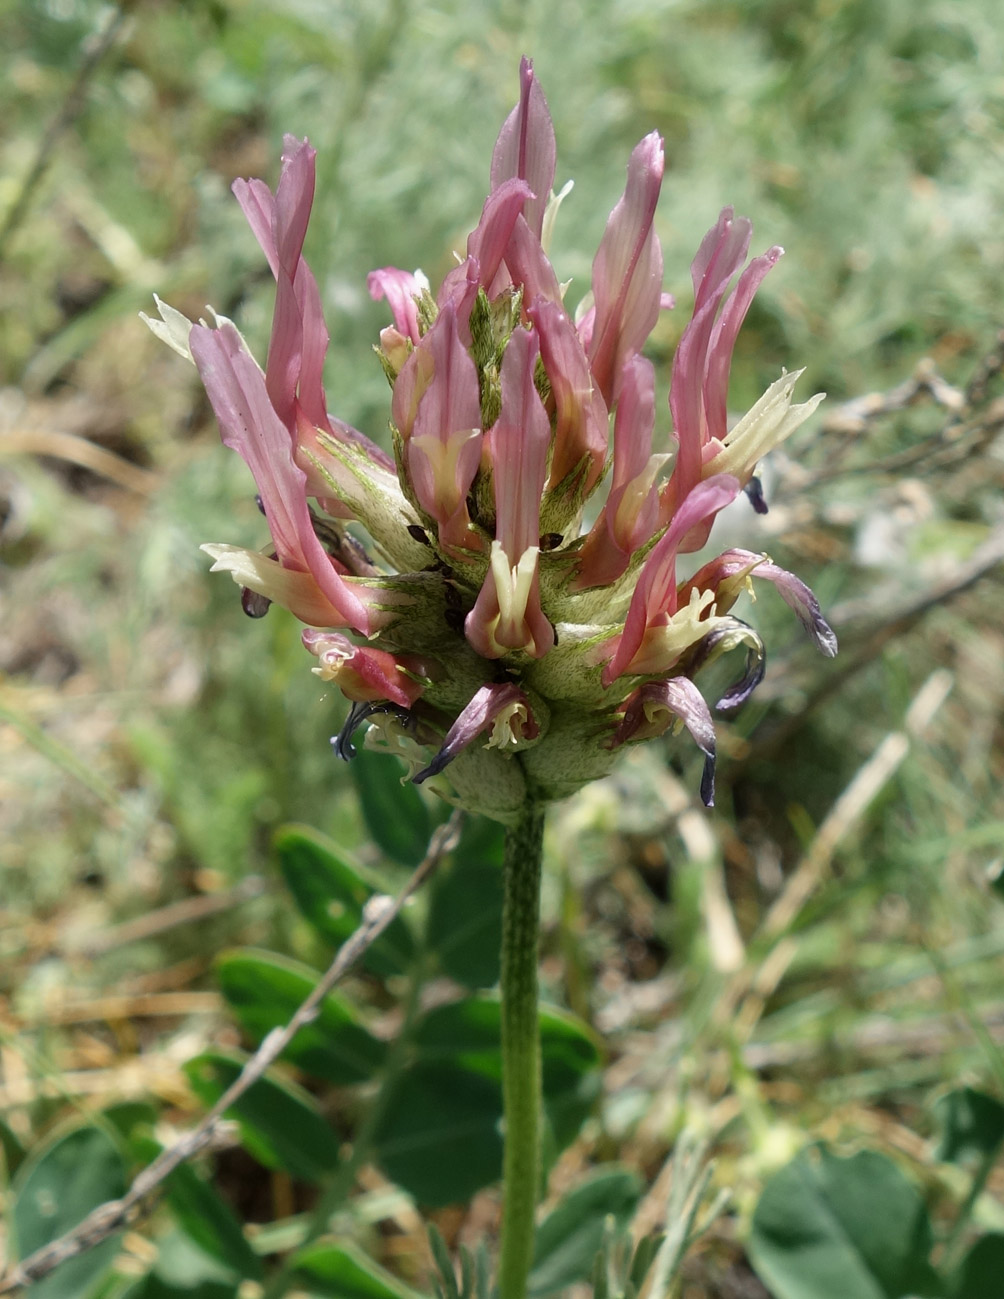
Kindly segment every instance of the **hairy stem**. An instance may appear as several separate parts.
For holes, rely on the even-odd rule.
[[[503,1193],[504,1197],[499,1276],[500,1299],[524,1299],[533,1252],[534,1216],[540,1172],[539,1118],[541,1098],[537,971],[538,967],[539,904],[544,805],[528,800],[519,821],[506,830],[504,865],[504,901],[501,967],[503,1087],[505,1132]]]

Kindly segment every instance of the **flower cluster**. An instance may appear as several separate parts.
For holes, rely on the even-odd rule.
[[[715,516],[745,489],[756,509],[766,510],[754,473],[758,460],[812,413],[821,397],[793,405],[794,374],[783,373],[744,417],[728,428],[727,387],[734,341],[758,286],[783,251],[776,247],[747,263],[751,224],[725,208],[692,263],[695,306],[675,354],[669,397],[674,431],[667,450],[653,453],[655,370],[641,350],[665,306],[662,253],[653,222],[664,166],[662,140],[652,132],[630,154],[625,192],[610,216],[593,264],[591,292],[573,319],[546,251],[554,216],[555,137],[545,98],[528,60],[522,60],[520,100],[503,125],[493,152],[488,198],[462,258],[433,296],[424,275],[385,267],[368,276],[371,296],[386,300],[392,321],[380,334],[378,355],[391,387],[392,456],[328,412],[321,374],[328,342],[317,283],[301,254],[314,192],[315,150],[287,136],[276,193],[259,180],[235,182],[235,193],[276,279],[276,300],[266,368],[262,372],[233,323],[214,313],[212,325],[192,323],[164,303],[151,327],[197,365],[226,442],[250,467],[273,543],[267,554],[219,544],[203,547],[242,586],[245,611],[259,617],[275,600],[308,625],[302,636],[322,679],[333,681],[354,705],[335,749],[351,757],[351,733],[368,719],[368,739],[404,757],[415,782],[430,780],[443,796],[506,821],[530,798],[555,799],[606,773],[621,746],[685,726],[706,756],[703,797],[713,797],[715,739],[711,714],[692,677],[699,668],[736,646],[746,648],[745,674],[717,705],[735,708],[763,677],[763,646],[755,631],[729,612],[752,578],[771,581],[827,656],[837,645],[808,587],[760,553],[729,549],[679,583],[676,558],[705,546]],[[606,497],[597,509],[593,497],[609,475]]]

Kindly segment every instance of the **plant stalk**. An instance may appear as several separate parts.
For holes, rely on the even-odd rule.
[[[506,830],[504,858],[504,896],[501,964],[501,1018],[504,1124],[503,1209],[499,1272],[499,1299],[524,1299],[533,1256],[534,1218],[540,1172],[541,1063],[538,1018],[538,960],[541,863],[545,805],[528,799],[518,822]]]

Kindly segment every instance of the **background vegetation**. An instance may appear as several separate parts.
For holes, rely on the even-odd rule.
[[[839,1182],[862,1147],[889,1157],[935,1225],[934,1261],[959,1299],[985,1293],[954,1277],[972,1231],[1004,1231],[992,1101],[1004,1093],[1002,789],[1004,388],[997,377],[1004,291],[1004,33],[991,0],[582,0],[188,1],[8,0],[0,9],[0,526],[0,1091],[10,1207],[65,1131],[130,1133],[129,1168],[149,1157],[150,1120],[162,1142],[195,1122],[207,1092],[186,1061],[255,1038],[236,1023],[219,954],[249,944],[323,969],[331,947],[293,899],[273,838],[296,821],[322,831],[379,883],[392,886],[413,849],[372,837],[382,823],[419,843],[440,810],[361,804],[398,787],[385,771],[336,765],[327,742],[343,712],[311,674],[293,621],[280,610],[248,623],[229,579],[208,577],[200,542],[264,543],[244,466],[222,449],[195,375],[137,321],[154,291],[194,317],[210,302],[235,318],[263,357],[271,308],[271,279],[228,187],[235,176],[276,177],[282,132],[309,136],[318,149],[318,193],[306,251],[323,287],[332,339],[326,390],[336,413],[379,439],[387,422],[386,384],[370,350],[385,313],[365,295],[365,272],[379,265],[423,266],[435,283],[481,210],[493,137],[516,95],[518,55],[531,54],[556,121],[559,183],[574,177],[551,255],[576,300],[634,143],[654,126],[666,137],[667,176],[657,224],[678,306],[655,339],[663,386],[689,307],[689,258],[724,203],[754,218],[754,251],[781,242],[788,254],[765,284],[739,342],[730,405],[743,410],[784,366],[807,368],[801,392],[828,391],[827,411],[776,456],[767,477],[771,515],[734,514],[736,535],[811,579],[842,640],[837,663],[817,661],[768,592],[752,613],[772,653],[767,682],[742,716],[722,723],[718,808],[695,810],[697,772],[685,742],[634,751],[612,777],[553,811],[544,902],[546,996],[592,1025],[604,1042],[602,1082],[552,1174],[551,1207],[599,1166],[620,1170],[609,1202],[657,1227],[667,1194],[658,1172],[682,1129],[707,1137],[732,1203],[691,1254],[679,1283],[689,1296],[791,1296],[760,1194],[781,1167]],[[425,1287],[430,1249],[414,1204],[426,1205],[450,1245],[492,1237],[497,1193],[425,1195],[382,1165],[365,1164],[342,1210],[341,1230],[407,1284]],[[291,1246],[315,1196],[310,1177],[231,1134],[200,1169],[263,1255]],[[234,1294],[233,1256],[213,1275],[174,1206],[127,1235],[73,1293]],[[938,1146],[937,1098],[967,1083],[992,1104],[975,1185],[958,1144]],[[401,990],[389,968],[350,982],[345,997],[380,1041],[394,1038]],[[350,1137],[367,1093],[321,1084],[293,1066],[340,1137]],[[492,898],[490,835],[472,854],[480,888],[450,903],[450,935]],[[424,997],[448,1005],[469,975],[441,963]],[[412,919],[434,952],[445,940],[419,902]],[[821,1139],[835,1152],[792,1166],[797,1150]]]

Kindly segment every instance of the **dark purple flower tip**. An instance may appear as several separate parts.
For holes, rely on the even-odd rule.
[[[695,672],[721,654],[741,645],[747,646],[746,662],[743,676],[729,688],[716,704],[716,708],[723,711],[736,709],[747,701],[765,675],[765,652],[762,640],[753,628],[736,618],[729,618],[726,623],[705,636],[696,649],[690,668],[690,672]]]
[[[716,765],[716,755],[713,749],[709,752],[705,751],[705,756],[700,788],[700,793],[703,804],[707,807],[714,807]]]
[[[249,617],[257,619],[266,616],[272,602],[269,598],[247,587],[241,587],[241,603],[244,613]]]
[[[758,476],[753,475],[746,484],[744,490],[755,512],[760,515],[766,515],[769,511],[768,505],[764,496],[762,484]]]
[[[837,637],[822,615],[819,603],[811,589],[800,579],[793,574],[768,562],[758,566],[753,573],[755,578],[762,577],[773,582],[780,595],[792,610],[821,653],[827,657],[835,657],[838,651]]]
[[[412,784],[422,784],[428,779],[440,773],[446,768],[456,755],[457,749],[449,749],[444,745],[429,764],[412,777]]]
[[[811,619],[811,622],[804,624],[819,651],[825,656],[831,658],[835,657],[838,651],[838,643],[836,634],[818,611]]]
[[[765,675],[766,655],[761,642],[758,646],[749,645],[747,649],[745,670],[743,676],[731,686],[716,703],[716,708],[721,711],[728,711],[737,709],[746,703]]]
[[[337,756],[347,762],[356,756],[355,746],[351,742],[351,738],[360,725],[373,714],[390,713],[396,715],[402,722],[411,718],[408,709],[388,701],[353,702],[345,722],[336,736],[331,737],[331,744]]]

